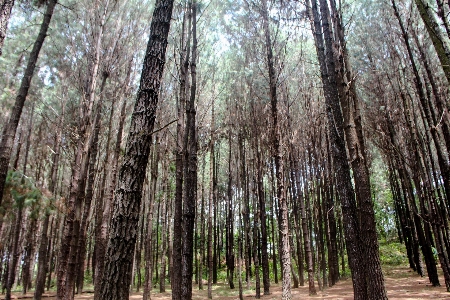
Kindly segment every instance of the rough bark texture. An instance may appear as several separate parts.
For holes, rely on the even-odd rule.
[[[0,144],[0,205],[2,204],[3,192],[5,184],[8,168],[11,153],[17,129],[30,86],[40,51],[44,42],[50,23],[57,0],[50,0],[47,5],[47,6],[37,39],[34,44],[31,52],[29,58],[17,95],[8,123],[4,126]]]
[[[2,51],[5,37],[6,37],[6,33],[9,19],[11,14],[11,11],[14,5],[14,0],[1,0],[0,5],[0,56],[2,55]]]
[[[189,12],[190,8],[186,3],[183,19],[182,30],[180,62],[181,62],[179,80],[180,84],[179,89],[178,118],[177,123],[177,140],[176,145],[177,149],[175,167],[176,165],[176,178],[175,201],[174,208],[173,239],[173,268],[171,277],[172,291],[172,299],[177,300],[181,299],[181,275],[182,247],[181,239],[182,233],[182,220],[183,198],[183,177],[185,145],[184,145],[183,141],[185,129],[185,112],[187,92],[186,87],[188,69],[189,65],[190,49],[190,23],[191,17]],[[188,35],[185,41],[186,29],[186,21],[188,21]]]
[[[129,294],[129,286],[131,282],[131,275],[134,247],[136,242],[137,230],[142,193],[143,183],[151,145],[151,135],[153,130],[158,100],[158,94],[165,62],[165,54],[173,7],[173,0],[158,0],[155,5],[150,31],[150,36],[144,60],[140,84],[132,118],[123,163],[119,173],[119,180],[115,199],[113,215],[111,223],[109,240],[105,260],[105,268],[100,291],[102,299],[127,299]]]
[[[416,5],[422,19],[433,44],[448,82],[450,84],[450,50],[447,45],[448,43],[448,37],[445,37],[441,31],[440,26],[436,19],[434,15],[433,8],[429,5],[427,0],[415,0]]]
[[[331,48],[332,47],[331,35],[327,16],[321,19],[318,8],[317,0],[311,2],[309,15],[311,22],[311,26],[314,36],[320,67],[326,105],[326,110],[328,121],[328,128],[337,190],[342,207],[346,246],[352,275],[354,294],[355,299],[368,299],[366,282],[363,269],[363,265],[360,258],[362,250],[359,238],[359,228],[355,195],[351,181],[349,165],[347,159],[344,137],[344,129],[343,118],[339,102],[339,98],[335,76],[334,72],[330,70],[335,70],[334,59],[326,58],[325,53],[332,56]],[[327,44],[326,52],[324,40]],[[322,36],[322,31],[325,36]]]
[[[192,34],[193,41],[192,54],[192,58],[190,66],[191,74],[191,80],[190,99],[186,106],[186,121],[185,144],[186,148],[185,159],[186,164],[185,171],[185,200],[183,204],[183,225],[182,248],[182,271],[181,294],[181,298],[187,300],[192,298],[193,253],[193,244],[195,217],[197,198],[197,143],[196,120],[196,110],[195,106],[196,94],[196,70],[197,48],[196,15],[197,5],[195,0],[192,2]]]

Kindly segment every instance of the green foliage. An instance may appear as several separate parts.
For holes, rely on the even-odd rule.
[[[381,263],[384,265],[397,266],[401,265],[405,265],[408,263],[406,253],[405,245],[402,244],[397,242],[391,242],[387,243],[381,243],[380,246],[380,255]]]
[[[395,220],[394,202],[388,179],[387,171],[380,155],[373,146],[372,150],[373,160],[371,166],[371,180],[374,203],[374,208],[376,220],[377,231],[378,237],[387,240],[392,240],[397,238],[397,234]]]
[[[4,207],[2,207],[0,213],[4,214],[8,209],[9,207],[20,208],[30,207],[30,218],[38,218],[41,206],[44,202],[46,210],[52,209],[52,201],[43,196],[42,192],[35,186],[31,179],[16,171],[9,171],[7,175],[4,192],[4,199],[9,199],[12,201],[5,201]],[[45,203],[49,201],[51,203]]]

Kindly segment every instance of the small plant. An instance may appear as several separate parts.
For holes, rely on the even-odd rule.
[[[406,252],[405,246],[403,244],[396,242],[391,242],[387,243],[381,243],[380,246],[380,259],[382,264],[385,265],[395,266],[407,264],[407,258],[405,254]]]

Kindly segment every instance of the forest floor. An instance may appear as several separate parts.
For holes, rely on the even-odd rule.
[[[389,299],[399,299],[403,300],[410,299],[450,299],[450,293],[446,292],[444,280],[443,276],[440,275],[441,287],[432,287],[427,278],[428,277],[421,277],[407,267],[400,266],[384,268],[386,287]],[[293,299],[320,299],[349,300],[353,299],[352,283],[350,279],[341,280],[341,281],[333,287],[327,288],[316,296],[309,296],[308,290],[308,286],[301,287],[297,289],[292,289],[292,293]],[[237,282],[235,282],[236,286],[235,290],[230,290],[226,284],[213,285],[213,298],[226,300],[239,299],[238,294]],[[271,294],[265,296],[261,295],[261,299],[281,299],[281,284],[271,284]],[[205,281],[204,290],[198,290],[198,285],[193,285],[193,299],[207,299],[207,284]],[[158,289],[154,287],[151,297],[152,299],[165,300],[171,299],[171,294],[169,289],[164,293],[157,293]],[[75,300],[88,300],[93,299],[93,292],[88,292],[75,296]],[[249,299],[254,298],[255,293],[255,289],[246,289],[246,284],[244,283],[244,298]],[[23,295],[20,293],[13,293],[13,299],[33,299],[33,293]],[[44,294],[43,299],[55,299],[55,293]],[[134,293],[129,299],[142,299],[142,293]],[[3,294],[0,299],[5,299]]]

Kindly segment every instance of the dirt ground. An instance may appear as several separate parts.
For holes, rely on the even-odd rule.
[[[386,285],[389,299],[399,299],[403,300],[412,299],[450,299],[450,293],[446,292],[444,280],[443,276],[440,277],[442,287],[432,287],[429,283],[427,277],[420,277],[406,267],[395,267],[384,270]],[[297,289],[292,289],[292,293],[293,299],[322,299],[349,300],[353,299],[353,295],[351,279],[341,281],[331,288],[327,288],[322,292],[318,292],[318,296],[309,296],[307,286],[301,287]],[[227,300],[238,299],[238,289],[231,290],[224,284],[213,285],[213,298]],[[261,299],[281,299],[281,285],[271,284],[271,295],[262,296]],[[151,299],[166,300],[172,299],[170,291],[163,293],[156,293],[157,289],[153,290]],[[193,299],[207,299],[207,290],[199,291],[197,285],[193,286]],[[244,283],[244,299],[253,299],[255,294],[254,290],[246,289],[246,284]],[[89,300],[94,298],[92,292],[87,292],[74,298],[78,300],[84,299]],[[33,294],[22,295],[19,293],[13,293],[13,299],[33,299]],[[54,293],[44,294],[43,299],[55,299]],[[142,299],[142,293],[135,293],[129,299]],[[5,299],[3,294],[0,299]],[[207,286],[205,283],[204,287],[206,290]]]

